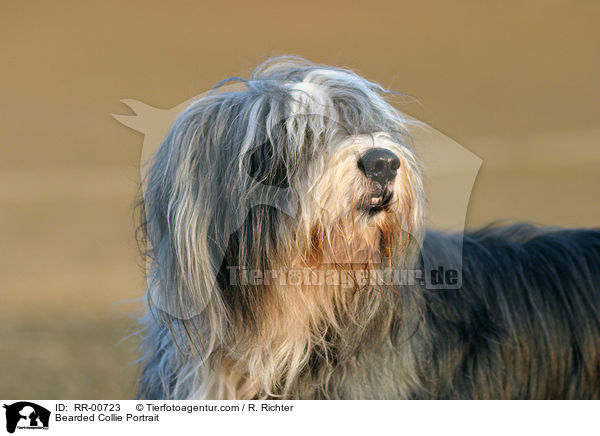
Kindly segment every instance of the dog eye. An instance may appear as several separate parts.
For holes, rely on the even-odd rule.
[[[248,152],[245,158],[245,167],[249,175],[256,183],[283,188],[289,188],[288,174],[286,168],[284,156],[277,156],[274,152],[274,147],[271,143],[267,141],[260,146]]]

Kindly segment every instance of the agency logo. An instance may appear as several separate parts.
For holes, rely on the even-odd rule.
[[[51,412],[45,408],[34,403],[25,401],[21,401],[8,405],[2,405],[6,410],[6,430],[10,433],[14,433],[16,429],[48,429]]]
[[[402,113],[411,141],[429,174],[426,187],[428,202],[428,223],[435,228],[441,228],[458,233],[464,231],[467,208],[475,180],[482,162],[479,158],[456,142],[429,126]],[[256,180],[247,167],[246,172],[240,171],[235,185],[241,187],[240,200],[224,208],[210,237],[205,249],[212,259],[202,273],[202,285],[211,290],[215,284],[230,236],[240,229],[254,206],[265,205],[278,210],[293,219],[297,217],[299,196],[295,190],[283,183],[267,184]],[[127,99],[122,100],[136,115],[112,115],[116,120],[128,127],[144,134],[140,168],[142,191],[146,197],[148,163],[156,151],[169,135],[169,130],[178,128],[178,117],[187,110],[193,111],[217,95],[245,91],[251,82],[233,84],[229,82],[225,85],[194,97],[178,105],[168,109],[155,108],[137,100]],[[430,264],[428,258],[423,259],[423,278],[428,289],[459,289],[462,284],[462,238],[457,236],[454,242],[459,253],[456,257],[445,256],[444,265]],[[300,106],[287,118],[269,120],[275,131],[288,126],[305,125],[311,117],[317,117],[314,125],[336,125],[335,131],[346,132],[349,138],[353,129],[338,122],[323,104],[304,104],[304,92],[298,95]],[[152,304],[161,310],[179,319],[191,319],[203,313],[207,299],[171,302],[152,281],[155,274],[148,274],[148,289]],[[324,204],[316,197],[312,197],[322,216],[326,215],[329,204]],[[365,255],[363,251],[348,259],[348,263],[361,263]],[[194,219],[210,221],[214,218],[199,210]],[[255,145],[268,139],[256,132]],[[452,275],[443,281],[436,279],[444,271]],[[280,86],[296,86],[296,82],[282,82]],[[262,169],[260,155],[257,155],[257,168]],[[154,271],[152,263],[148,259],[147,270]],[[333,259],[325,258],[324,263],[338,263]],[[204,184],[209,185],[208,179],[201,179]],[[266,147],[256,146],[257,151]],[[246,191],[242,192],[246,187],[253,187]],[[403,228],[408,234],[410,229]]]

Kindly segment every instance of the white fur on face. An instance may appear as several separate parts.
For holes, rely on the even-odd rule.
[[[422,186],[419,167],[414,154],[409,148],[396,142],[383,131],[372,134],[349,137],[333,147],[311,166],[305,178],[305,193],[300,210],[299,228],[308,233],[318,228],[323,231],[337,257],[334,261],[357,262],[373,261],[372,255],[377,251],[382,228],[386,226],[398,227],[395,231],[399,234],[403,232],[418,232],[410,235],[418,240],[423,217]],[[388,209],[371,215],[359,210],[360,203],[371,197],[371,181],[358,168],[358,159],[371,148],[384,148],[394,153],[402,163],[390,189],[394,194]]]

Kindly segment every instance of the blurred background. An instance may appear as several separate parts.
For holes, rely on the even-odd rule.
[[[132,300],[141,297],[144,281],[134,238],[132,206],[139,184],[139,160],[144,136],[116,122],[110,114],[131,113],[119,100],[130,97],[160,108],[171,108],[231,75],[247,76],[251,69],[269,56],[292,52],[317,62],[350,67],[368,78],[415,98],[404,100],[400,109],[430,124],[484,160],[468,207],[467,224],[471,227],[502,218],[568,226],[600,226],[600,3],[595,1],[529,0],[494,2],[469,1],[269,2],[138,1],[54,2],[3,0],[0,6],[0,397],[14,399],[88,399],[131,398],[134,394],[136,339],[123,339],[136,328],[130,314],[139,307]]]

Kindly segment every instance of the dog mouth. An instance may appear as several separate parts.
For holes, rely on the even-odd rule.
[[[393,192],[388,189],[376,191],[365,197],[361,203],[358,208],[362,211],[371,215],[375,214],[384,210],[388,210],[393,196]]]

